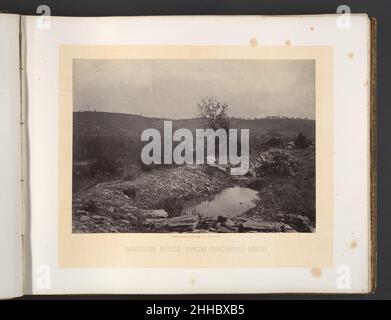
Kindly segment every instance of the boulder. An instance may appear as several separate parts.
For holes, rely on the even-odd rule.
[[[183,232],[194,231],[199,221],[199,217],[195,215],[185,215],[183,216],[175,217],[168,219],[147,219],[145,222],[151,224],[151,229],[152,229],[158,232],[173,231],[179,232]]]
[[[148,211],[145,213],[145,217],[148,218],[153,218],[151,219],[158,218],[166,218],[168,217],[168,213],[164,210],[162,209],[159,209],[155,210]]]
[[[227,217],[221,215],[217,217],[217,221],[221,223],[222,223],[227,221]]]
[[[90,220],[90,217],[86,215],[81,215],[79,218],[80,221],[82,222],[86,222]]]
[[[227,219],[224,223],[223,225],[226,227],[232,227],[236,224],[230,219]]]
[[[263,232],[290,232],[294,231],[290,226],[283,223],[278,222],[256,221],[252,220],[248,220],[242,224],[241,227],[241,231],[248,232],[248,231]]]
[[[218,234],[219,233],[233,233],[238,231],[238,227],[225,227],[223,226],[217,229]]]
[[[181,232],[186,231],[194,231],[198,223],[199,219],[199,217],[194,215],[189,215],[185,216],[175,217],[168,220],[166,226],[168,230],[173,231],[177,231]]]
[[[103,220],[107,218],[102,216],[96,215],[92,215],[91,219],[92,218],[98,220]]]
[[[89,214],[89,212],[87,211],[82,210],[78,210],[77,212],[76,210],[76,215],[81,215],[79,216],[83,215],[88,216]]]

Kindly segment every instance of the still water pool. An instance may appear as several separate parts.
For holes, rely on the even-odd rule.
[[[256,206],[255,202],[258,198],[257,195],[257,191],[248,188],[236,187],[233,187],[225,189],[220,193],[212,198],[205,200],[200,203],[196,204],[189,207],[193,212],[201,214],[207,216],[216,217],[222,215],[228,217],[233,217],[241,214],[252,208]]]

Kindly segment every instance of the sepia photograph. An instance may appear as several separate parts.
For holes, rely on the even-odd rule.
[[[227,59],[73,59],[73,150],[72,195],[72,233],[276,233],[289,232],[310,233],[316,231],[315,188],[315,60]]]

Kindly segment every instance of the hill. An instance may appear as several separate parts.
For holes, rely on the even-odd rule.
[[[123,135],[139,139],[143,130],[147,128],[154,128],[162,131],[164,118],[153,118],[130,114],[98,112],[73,112],[73,134],[76,136],[114,136]],[[250,134],[258,137],[269,134],[278,134],[287,137],[295,137],[300,131],[313,141],[315,134],[315,121],[306,119],[269,117],[258,119],[232,119],[231,124],[232,128],[243,129],[250,129]],[[195,118],[193,119],[187,119],[173,120],[173,129],[184,128],[192,130],[205,127],[201,118]]]

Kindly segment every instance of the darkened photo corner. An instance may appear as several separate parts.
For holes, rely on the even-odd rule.
[[[315,188],[315,60],[263,60],[159,59],[73,59],[73,172],[72,225],[74,233],[197,233],[316,232]]]

